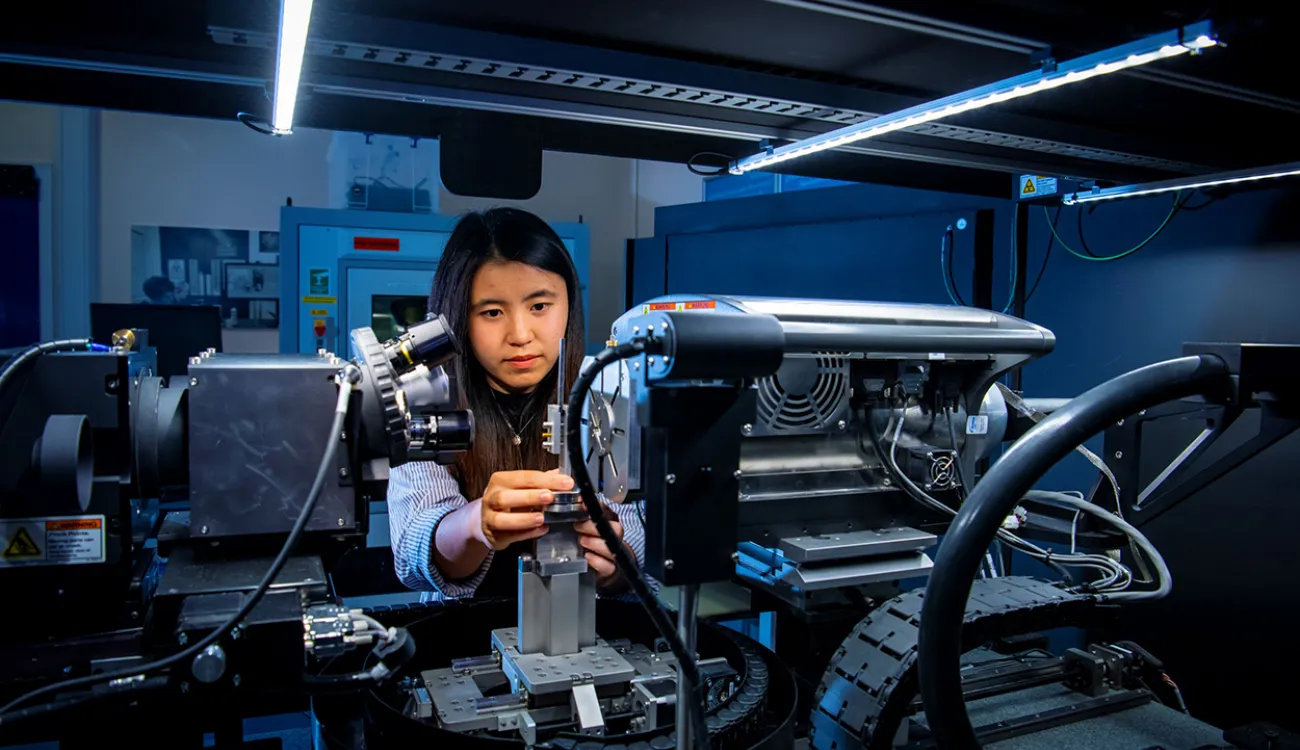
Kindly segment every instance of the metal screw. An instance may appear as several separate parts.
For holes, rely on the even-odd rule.
[[[239,674],[235,674],[232,678],[232,683],[235,687],[239,686],[241,682],[241,678]]]
[[[752,434],[753,428],[752,424],[743,424],[741,430],[742,434],[747,436]]]
[[[891,486],[892,482],[891,478],[887,477],[884,477],[882,483],[885,486]]]
[[[847,428],[847,424],[845,420],[839,420],[837,424],[837,428],[841,431],[845,431]]]
[[[189,365],[197,365],[201,363],[201,358],[197,356],[189,358]]]
[[[190,386],[197,386],[198,384],[198,380],[199,379],[191,377],[189,382]]]
[[[345,468],[339,468],[339,474],[340,478],[348,478],[348,470]]]
[[[204,535],[208,534],[209,530],[209,526],[203,525],[200,530],[200,533]]]
[[[671,484],[675,483],[676,479],[675,474],[667,474],[666,479],[667,483]]]
[[[640,330],[639,326],[634,326],[633,328],[633,332],[634,334],[638,334]]]
[[[634,362],[633,365],[633,369],[635,370],[639,370],[640,364],[639,362]]]
[[[1117,459],[1122,459],[1123,457],[1123,452],[1118,450],[1116,450],[1114,456]]]
[[[734,563],[738,563],[740,561],[740,557],[739,552],[734,552],[731,554],[731,558]]]
[[[240,640],[242,633],[242,626],[236,626],[231,630],[230,634],[231,640]]]
[[[340,441],[344,441],[348,440],[346,431],[342,431],[340,434]]]
[[[742,476],[742,470],[738,469],[734,471],[734,477],[739,478]]]
[[[189,693],[189,682],[182,682],[180,687],[182,693]]]
[[[674,562],[670,559],[666,559],[663,564],[665,570],[671,570],[674,566]]]
[[[341,517],[337,519],[337,525],[341,527],[345,526],[345,520]]]
[[[1147,410],[1143,409],[1145,410],[1141,410],[1139,413],[1140,416],[1145,416],[1147,412]]]
[[[652,367],[655,365],[655,359],[654,357],[650,357],[649,359],[648,357],[648,365]]]
[[[186,645],[188,642],[188,634],[183,632],[178,635],[177,640],[178,644],[182,646]]]

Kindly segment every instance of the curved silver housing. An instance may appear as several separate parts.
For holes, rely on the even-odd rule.
[[[1009,370],[1052,351],[1056,337],[1047,329],[1012,316],[982,309],[920,304],[716,295],[670,295],[647,301],[623,314],[612,327],[612,339],[622,341],[642,334],[642,316],[664,310],[732,315],[767,314],[779,319],[786,335],[786,359],[777,375],[757,381],[759,412],[742,445],[742,500],[858,494],[879,490],[884,476],[879,459],[859,438],[866,425],[850,406],[853,395],[864,396],[872,373],[909,371],[922,380],[943,371],[949,384],[960,381],[958,406],[951,416],[963,462],[971,468],[1001,442],[1006,426],[1005,405],[992,384]],[[631,361],[607,367],[596,383],[597,403],[589,402],[588,414],[600,414],[588,423],[600,433],[595,450],[589,434],[583,448],[593,477],[604,477],[604,494],[616,502],[640,487],[640,434],[635,405],[644,384],[641,362]],[[893,415],[905,418],[900,447],[951,451],[954,447],[944,422],[938,428],[923,399],[914,399],[906,410],[885,408],[875,411],[873,423],[878,436]]]

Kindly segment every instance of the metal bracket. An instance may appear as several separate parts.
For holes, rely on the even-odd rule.
[[[1120,499],[1138,526],[1145,525],[1300,428],[1300,417],[1285,413],[1279,404],[1264,401],[1260,406],[1260,424],[1254,435],[1216,460],[1198,467],[1200,460],[1227,430],[1236,423],[1243,412],[1240,407],[1180,403],[1170,404],[1147,410],[1107,430],[1104,456],[1111,465],[1121,486]],[[1148,421],[1175,416],[1189,418],[1203,413],[1207,426],[1149,483],[1138,491],[1142,449],[1143,428]],[[1100,483],[1097,490],[1113,493],[1108,483]],[[1093,501],[1107,505],[1107,499],[1094,494]]]
[[[596,736],[604,736],[605,728],[603,717],[594,684],[589,681],[574,685],[571,691],[571,696],[580,732],[585,735]]]

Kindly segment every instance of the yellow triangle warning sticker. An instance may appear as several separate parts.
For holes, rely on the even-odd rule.
[[[1033,194],[1037,192],[1035,187],[1033,178],[1025,178],[1025,183],[1021,191],[1022,195],[1026,195]]]
[[[40,557],[41,551],[25,527],[19,527],[2,554],[5,559]]]

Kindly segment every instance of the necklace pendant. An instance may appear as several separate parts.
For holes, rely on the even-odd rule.
[[[520,445],[522,441],[519,435],[514,435],[513,438],[513,442],[516,446]]]

